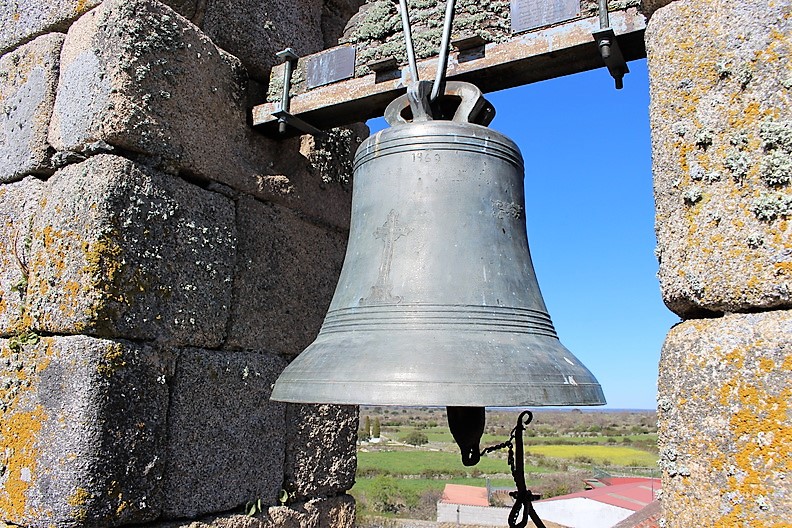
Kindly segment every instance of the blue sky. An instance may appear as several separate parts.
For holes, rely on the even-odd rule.
[[[609,408],[655,409],[657,366],[662,342],[670,327],[680,320],[663,305],[656,276],[657,264],[654,254],[653,206],[646,60],[630,62],[630,73],[625,76],[623,90],[616,90],[605,68],[486,95],[498,112],[490,127],[507,135],[519,145],[525,159],[526,212],[529,243],[537,276],[546,303],[561,340],[597,377],[605,392]],[[374,131],[385,126],[381,119],[369,123]]]

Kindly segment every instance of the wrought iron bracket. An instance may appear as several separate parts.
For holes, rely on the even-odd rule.
[[[592,33],[603,60],[611,75],[615,81],[615,88],[618,90],[623,88],[623,77],[629,70],[620,48],[615,34],[613,30],[610,26],[609,15],[607,5],[607,0],[599,0],[599,13],[600,29]]]
[[[623,56],[614,32],[611,28],[607,28],[592,32],[603,60],[611,75],[615,81],[615,89],[623,89],[623,78],[626,73],[629,73],[629,69]]]
[[[277,133],[279,138],[285,138],[295,136],[294,130],[304,134],[310,134],[314,136],[321,136],[325,133],[299,118],[289,113],[290,101],[291,80],[294,66],[299,57],[293,48],[288,48],[276,53],[276,56],[284,60],[284,72],[282,96],[280,103],[280,110],[271,113],[278,121],[278,129]]]

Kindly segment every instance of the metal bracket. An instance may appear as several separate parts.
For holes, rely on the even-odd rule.
[[[624,59],[614,32],[611,28],[606,28],[592,33],[596,41],[604,62],[615,81],[615,89],[623,89],[623,78],[626,73],[629,73],[629,69]]]
[[[626,73],[629,73],[629,69],[624,59],[614,32],[610,27],[608,10],[607,9],[607,0],[599,0],[599,8],[600,30],[592,32],[592,34],[596,42],[602,58],[611,75],[615,81],[615,88],[618,90],[623,88],[623,78]]]
[[[291,81],[294,66],[299,57],[293,48],[288,48],[276,53],[276,56],[284,60],[284,70],[283,89],[280,104],[280,110],[271,113],[278,119],[278,135],[282,138],[289,137],[288,128],[290,127],[306,134],[310,134],[314,136],[322,136],[324,133],[301,119],[289,113]]]
[[[293,115],[283,109],[272,113],[274,117],[278,118],[279,126],[279,134],[282,136],[288,134],[287,125],[305,134],[309,134],[315,136],[323,136],[325,132],[311,125],[298,117]],[[283,130],[281,130],[281,125],[283,125]]]

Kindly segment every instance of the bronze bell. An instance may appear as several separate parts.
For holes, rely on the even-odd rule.
[[[474,85],[448,81],[443,101],[432,108],[422,93],[411,92],[390,103],[385,116],[391,127],[368,138],[356,152],[350,236],[342,272],[325,321],[316,340],[285,369],[275,384],[271,399],[288,402],[449,407],[449,422],[468,466],[478,462],[478,442],[484,429],[484,407],[604,405],[605,401],[600,385],[586,367],[560,343],[540,293],[526,238],[523,159],[514,141],[486,127],[495,112]],[[451,120],[432,119],[455,101],[459,103]]]

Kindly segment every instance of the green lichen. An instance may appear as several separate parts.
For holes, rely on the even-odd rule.
[[[702,200],[703,195],[701,189],[697,187],[692,187],[686,191],[682,194],[684,202],[688,205],[692,205]]]
[[[792,216],[792,195],[785,193],[775,192],[777,193],[762,193],[758,198],[754,200],[751,210],[759,220],[770,222],[778,218],[787,218]]]
[[[792,177],[792,156],[784,152],[773,151],[768,154],[762,159],[759,170],[760,176],[764,183],[772,187],[778,187],[788,185]]]
[[[735,147],[740,150],[747,148],[749,141],[747,133],[743,132],[739,132],[730,137],[729,143]]]
[[[323,183],[328,184],[335,183],[346,185],[350,183],[352,177],[354,152],[360,142],[353,129],[349,128],[339,128],[328,131],[323,137],[315,139],[314,148],[308,153],[308,160],[315,172],[320,175]]]
[[[362,21],[357,25],[348,41],[355,42],[359,42],[381,40],[389,36],[400,27],[400,18],[396,8],[396,3],[380,1],[368,4]]]
[[[792,121],[777,121],[769,118],[761,123],[759,130],[759,136],[762,141],[762,146],[766,153],[760,164],[759,173],[763,182],[769,186],[776,187],[788,185],[792,179]]]
[[[26,332],[13,336],[8,341],[8,346],[10,350],[16,353],[20,353],[23,347],[30,345],[34,345],[38,343],[40,339],[39,335],[32,331],[26,331]]]
[[[355,44],[357,51],[355,75],[359,76],[371,73],[366,65],[372,61],[395,57],[402,67],[407,61],[400,15],[396,3],[390,0],[369,0],[361,11],[361,19],[340,42]],[[504,42],[512,36],[508,18],[510,2],[503,0],[458,0],[456,7],[452,30],[452,37],[478,35],[488,42]],[[444,17],[445,3],[432,0],[410,0],[408,4],[416,59],[423,59],[436,55],[439,49]]]
[[[735,78],[740,86],[742,90],[746,89],[748,85],[753,78],[753,72],[750,64],[742,64],[737,70],[735,74]]]
[[[733,150],[729,152],[724,160],[724,166],[730,171],[735,182],[742,183],[747,175],[749,168],[749,162],[746,155],[738,150]]]
[[[731,73],[731,62],[729,58],[725,58],[720,60],[716,64],[716,72],[719,78],[724,79],[728,77]]]
[[[268,93],[267,100],[271,102],[280,102],[282,98],[284,75],[284,71],[281,67],[271,72],[270,81],[268,87]],[[292,72],[290,88],[290,97],[297,95],[300,91],[300,86],[306,81],[306,76],[304,66],[295,68]]]
[[[746,242],[749,248],[753,249],[757,249],[763,246],[765,241],[764,236],[760,234],[755,233],[747,236]]]
[[[759,135],[762,140],[764,149],[768,150],[781,149],[788,152],[792,152],[792,121],[778,121],[769,119],[762,122],[760,126]]]
[[[705,150],[712,145],[713,141],[714,134],[711,129],[702,129],[697,131],[694,138],[694,141],[697,147]]]

